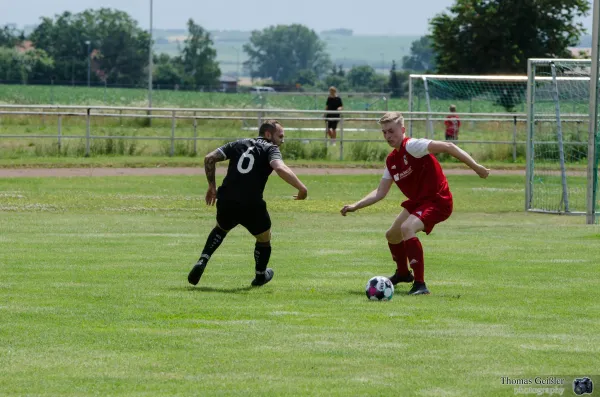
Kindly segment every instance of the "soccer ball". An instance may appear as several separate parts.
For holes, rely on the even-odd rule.
[[[391,281],[387,277],[381,276],[375,276],[368,281],[365,288],[366,295],[369,300],[388,301],[392,299],[394,292],[394,287]]]

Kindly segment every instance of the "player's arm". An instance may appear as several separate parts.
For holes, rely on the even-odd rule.
[[[467,153],[463,150],[451,142],[431,141],[428,146],[429,153],[435,154],[442,153],[446,153],[454,157],[462,162],[468,166],[474,171],[482,178],[487,178],[490,170],[479,164]]]
[[[214,205],[216,198],[216,163],[222,161],[223,161],[227,158],[221,149],[216,149],[205,156],[204,162],[205,172],[208,183],[208,189],[206,195],[206,205]]]
[[[270,162],[271,167],[273,168],[280,178],[298,190],[298,194],[294,197],[298,200],[304,200],[307,196],[307,189],[306,187],[289,167],[280,159],[275,159]]]
[[[373,191],[359,201],[353,204],[349,205],[345,205],[340,212],[344,217],[349,212],[353,212],[360,209],[374,204],[386,197],[392,185],[393,181],[394,180],[390,179],[382,178],[378,187],[378,188]]]

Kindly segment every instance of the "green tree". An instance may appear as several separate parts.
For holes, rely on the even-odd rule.
[[[1,28],[0,29],[0,47],[13,47],[17,44],[24,39],[23,32],[19,32],[14,26],[8,24]]]
[[[186,83],[196,86],[217,86],[221,73],[218,63],[216,61],[216,50],[214,49],[212,40],[209,33],[200,26],[194,23],[193,19],[189,19],[187,24],[188,26],[188,37],[184,42],[184,46],[181,52],[180,61],[183,67],[184,79]]]
[[[20,51],[13,48],[0,47],[0,79],[12,82],[25,84],[31,81],[42,80],[53,70],[53,60],[42,50],[37,49],[26,51]]]
[[[581,22],[574,22],[579,18],[588,14],[590,7],[588,0],[456,0],[448,11],[437,15],[430,21],[432,44],[436,57],[437,70],[439,73],[474,74],[525,73],[528,59],[534,57],[540,58],[571,57],[567,47],[576,45],[580,36],[585,30]]]
[[[416,71],[420,71],[435,70],[435,54],[431,46],[431,38],[428,36],[422,36],[421,38],[412,42],[411,47],[411,51],[409,56],[404,56],[402,66],[405,69]]]
[[[378,75],[372,67],[368,65],[354,67],[348,71],[346,78],[350,86],[353,91],[366,92],[371,91],[373,92],[384,91],[387,81],[386,77],[383,75]]]
[[[171,58],[168,54],[163,53],[159,55],[154,55],[153,61],[154,65],[153,76],[153,83],[160,85],[173,86],[177,84],[183,84],[183,78],[184,74],[183,67],[178,57]]]
[[[91,76],[92,81],[98,81],[106,77],[111,83],[128,84],[139,84],[147,78],[148,55],[150,40],[149,33],[139,28],[137,23],[126,12],[103,8],[98,10],[87,10],[77,14],[66,12],[53,18],[45,17],[32,33],[30,37],[35,47],[46,51],[55,61],[53,75],[58,80],[67,81],[71,80],[87,81],[88,46],[85,41],[90,41],[90,51],[93,55],[93,72]]]
[[[402,96],[402,88],[399,80],[398,77],[396,69],[396,63],[394,59],[392,62],[392,66],[390,70],[389,81],[389,90],[391,91],[391,95],[393,98],[397,98]]]
[[[345,72],[340,64],[339,68],[333,65],[329,73],[321,83],[319,87],[325,90],[332,86],[336,87],[340,91],[344,91],[348,90],[349,86],[348,82],[345,76]]]
[[[329,56],[325,51],[325,44],[314,31],[302,25],[295,24],[273,26],[266,28],[261,31],[252,31],[249,42],[243,47],[248,56],[248,60],[243,64],[250,72],[252,77],[271,78],[280,83],[293,83],[300,71],[310,70],[317,76],[322,76],[331,64]]]
[[[318,78],[315,73],[311,70],[300,70],[297,74],[295,83],[300,85],[303,86],[313,86],[317,83],[318,79]]]

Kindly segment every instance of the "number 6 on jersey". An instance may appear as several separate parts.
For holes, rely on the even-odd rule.
[[[250,153],[254,148],[254,146],[250,146],[243,155],[239,158],[237,165],[237,169],[240,173],[244,174],[248,173],[252,170],[255,160],[254,156]],[[245,159],[249,159],[249,161],[246,167],[244,167],[244,161]]]

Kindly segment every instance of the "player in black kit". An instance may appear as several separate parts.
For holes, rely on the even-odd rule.
[[[294,199],[301,200],[307,198],[307,189],[290,168],[284,164],[279,147],[284,142],[284,129],[277,120],[268,120],[260,126],[259,137],[233,141],[213,151],[206,156],[204,161],[208,187],[206,195],[206,205],[217,205],[217,224],[208,237],[200,258],[188,275],[188,282],[197,285],[210,258],[222,242],[228,232],[239,224],[245,227],[256,239],[254,254],[256,276],[250,285],[261,286],[269,282],[273,277],[273,270],[267,267],[271,252],[271,221],[263,196],[263,192],[269,176],[273,170],[285,181],[299,191]],[[228,170],[221,186],[217,191],[215,179],[216,162],[229,160]]]

